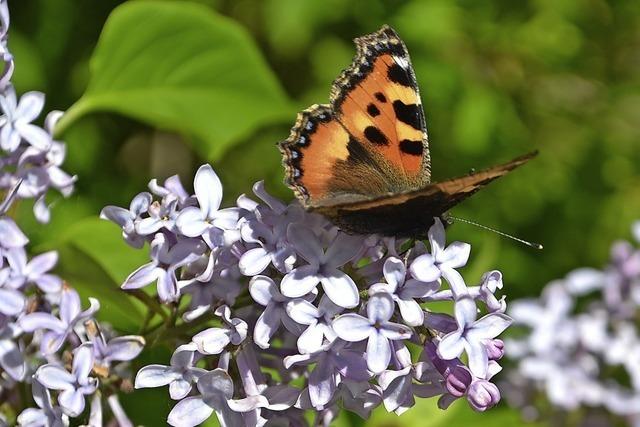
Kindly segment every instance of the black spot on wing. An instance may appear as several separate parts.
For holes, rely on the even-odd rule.
[[[389,67],[387,73],[388,78],[393,82],[407,87],[412,87],[414,86],[408,72],[398,64],[395,63]]]
[[[378,145],[387,145],[390,143],[386,137],[377,127],[373,126],[369,126],[365,128],[364,133],[365,137],[372,143]]]
[[[400,149],[403,153],[411,155],[420,156],[423,154],[423,142],[421,141],[411,140],[405,139],[400,141],[399,145]]]
[[[421,122],[421,113],[420,106],[416,104],[405,104],[400,100],[395,100],[393,104],[394,111],[397,119],[411,126],[417,130],[422,130],[423,127]]]
[[[377,100],[383,103],[386,103],[387,101],[387,100],[384,94],[380,92],[376,92],[374,95]]]
[[[376,116],[380,115],[380,110],[372,103],[367,106],[367,110],[368,114],[372,117],[376,117]]]

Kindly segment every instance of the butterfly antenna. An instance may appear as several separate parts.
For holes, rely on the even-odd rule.
[[[0,204],[0,216],[4,215],[8,211],[16,196],[19,188],[23,181],[21,177],[14,185],[9,191],[4,200]]]
[[[493,232],[499,235],[516,241],[521,243],[525,245],[539,250],[543,250],[543,245],[538,243],[526,241],[527,240],[522,239],[506,233],[484,225],[468,220],[462,218],[456,217],[449,215],[449,217],[455,221],[459,221],[465,223]]]

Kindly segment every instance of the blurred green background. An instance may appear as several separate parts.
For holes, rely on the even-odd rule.
[[[76,192],[69,200],[54,200],[52,223],[44,226],[33,224],[27,205],[19,219],[31,237],[35,252],[53,246],[61,251],[60,273],[85,295],[98,295],[103,301],[102,315],[121,329],[133,331],[141,313],[118,292],[119,282],[146,258],[144,252],[127,249],[114,226],[95,219],[105,204],[125,206],[154,177],[163,178],[179,172],[188,188],[197,165],[210,161],[223,180],[226,204],[230,204],[256,180],[265,179],[269,191],[289,201],[293,195],[282,183],[283,172],[275,143],[286,137],[298,111],[313,103],[327,102],[331,81],[351,62],[355,49],[351,39],[390,23],[408,45],[421,89],[430,137],[434,178],[442,179],[501,162],[537,148],[541,154],[537,159],[455,209],[454,214],[544,244],[544,251],[536,251],[464,224],[452,226],[448,237],[472,243],[471,263],[464,272],[470,284],[486,269],[503,270],[508,299],[537,294],[544,284],[578,266],[600,266],[605,262],[610,241],[629,236],[629,225],[640,214],[640,2],[634,0],[527,0],[321,1],[275,0],[127,1],[30,0],[10,2],[11,16],[10,48],[16,59],[15,85],[18,92],[37,89],[47,93],[47,108],[69,111],[58,127],[58,136],[69,144],[65,169],[80,176]],[[486,414],[471,414],[463,402],[442,413],[428,400],[401,417],[377,413],[367,426],[519,425],[519,415],[503,406]],[[124,402],[138,422],[154,425],[165,417],[170,407],[165,390],[138,392]],[[343,417],[337,425],[362,425],[353,417]],[[149,360],[167,357],[160,349],[146,355]]]

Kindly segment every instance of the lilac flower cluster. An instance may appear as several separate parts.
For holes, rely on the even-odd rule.
[[[439,407],[445,408],[458,398],[465,398],[476,411],[484,411],[500,401],[500,393],[490,379],[501,369],[497,361],[502,357],[504,344],[498,337],[510,324],[504,299],[495,295],[502,286],[502,276],[497,270],[486,273],[476,286],[467,286],[458,270],[468,262],[471,246],[457,241],[446,246],[444,226],[438,218],[428,232],[429,248],[421,241],[344,234],[322,217],[304,210],[295,202],[287,205],[268,194],[260,181],[253,188],[259,202],[242,194],[232,208],[221,208],[223,186],[210,165],[201,165],[194,179],[194,195],[188,194],[174,175],[161,185],[153,179],[148,191],[135,196],[128,209],[110,205],[100,215],[120,225],[125,240],[134,248],[149,243],[150,261],[130,274],[121,287],[134,293],[149,285],[154,285],[159,299],[172,313],[156,341],[176,348],[168,365],[148,365],[136,373],[135,388],[169,386],[169,396],[177,402],[167,418],[173,426],[193,426],[202,423],[215,412],[222,425],[253,426],[278,422],[288,425],[306,425],[304,410],[314,410],[317,425],[328,425],[342,407],[366,418],[379,404],[399,415],[414,405],[416,397],[439,397]],[[449,301],[453,314],[432,311],[428,303]]]
[[[90,299],[90,307],[83,311],[78,293],[51,272],[57,262],[57,253],[48,252],[29,259],[26,249],[28,238],[8,214],[11,208],[22,199],[35,198],[34,214],[41,223],[50,219],[45,197],[51,187],[66,195],[71,193],[75,179],[60,169],[65,156],[65,145],[53,139],[52,128],[62,113],[53,112],[46,116],[44,129],[32,123],[39,115],[44,105],[44,94],[37,92],[26,93],[18,101],[10,80],[14,67],[13,59],[7,48],[9,15],[6,1],[0,1],[0,60],[3,64],[0,83],[0,191],[5,193],[0,209],[0,404],[0,425],[41,426],[66,426],[71,418],[80,416],[84,412],[87,398],[92,397],[91,412],[91,425],[102,425],[102,394],[106,397],[114,417],[122,426],[131,425],[117,399],[117,391],[126,381],[124,362],[135,358],[143,348],[144,340],[137,336],[117,337],[94,319],[100,305],[96,299]]]
[[[640,311],[640,250],[627,240],[613,243],[609,265],[601,270],[583,268],[572,271],[563,279],[550,282],[544,289],[540,298],[520,300],[512,303],[509,312],[516,324],[527,331],[521,339],[509,339],[507,356],[517,364],[508,374],[509,402],[522,408],[529,418],[543,418],[546,414],[534,406],[538,394],[543,393],[548,401],[562,414],[568,415],[582,408],[589,408],[590,416],[582,420],[583,425],[592,425],[594,417],[601,417],[603,425],[616,425],[621,422],[631,426],[640,426],[640,340],[638,326]],[[640,221],[633,226],[635,238],[640,243]],[[553,417],[559,419],[557,412]]]

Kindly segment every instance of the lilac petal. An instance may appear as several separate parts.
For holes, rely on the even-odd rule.
[[[46,426],[49,421],[46,415],[42,409],[30,408],[23,410],[17,418],[18,426],[35,426]]]
[[[357,342],[368,338],[373,329],[372,325],[367,318],[354,313],[348,313],[343,315],[342,315],[333,320],[332,326],[337,335],[343,340],[351,342]]]
[[[437,353],[440,357],[445,360],[451,360],[455,358],[460,356],[464,350],[464,340],[462,337],[462,331],[454,331],[444,336],[438,345]]]
[[[73,384],[76,380],[75,376],[65,370],[62,367],[50,364],[48,364],[39,368],[34,375],[35,379],[48,389],[59,390],[73,390],[74,388]]]
[[[62,334],[66,329],[66,325],[59,319],[49,313],[39,312],[34,312],[21,317],[17,322],[24,331],[30,333],[40,329],[52,330]]]
[[[402,318],[408,325],[413,326],[418,326],[423,324],[424,320],[424,312],[421,306],[415,301],[411,299],[408,300],[398,299],[396,301],[400,310]]]
[[[398,286],[404,282],[406,274],[406,268],[403,262],[397,258],[393,257],[389,257],[385,262],[383,266],[383,272],[385,279],[388,284],[392,286],[392,290],[389,291],[392,293],[394,293]]]
[[[58,258],[58,254],[54,251],[50,251],[39,255],[32,258],[28,264],[28,268],[30,275],[37,276],[41,275],[45,273],[53,268],[57,262]]]
[[[35,91],[29,91],[22,95],[15,110],[15,116],[21,118],[19,119],[25,122],[30,122],[36,119],[41,112],[44,106],[45,98],[44,93]]]
[[[292,298],[302,297],[312,291],[317,285],[320,280],[317,276],[317,267],[310,265],[306,265],[293,270],[284,276],[280,284],[280,290],[283,295]]]
[[[162,274],[162,270],[158,268],[155,263],[149,263],[140,267],[128,276],[122,286],[121,285],[122,289],[136,289],[141,288],[157,280],[160,275]]]
[[[264,181],[261,180],[255,183],[252,189],[255,195],[256,195],[270,207],[274,211],[279,214],[283,212],[287,208],[281,201],[274,197],[269,194],[264,187]]]
[[[207,222],[205,220],[203,212],[199,209],[191,206],[192,207],[187,207],[182,210],[176,219],[176,225],[182,234],[188,237],[200,237],[211,225]]]
[[[286,308],[287,314],[295,321],[304,325],[311,325],[316,323],[318,318],[321,317],[320,313],[316,307],[308,301],[303,299],[296,299],[287,303]]]
[[[0,288],[0,313],[9,316],[14,316],[20,314],[23,310],[25,306],[25,298],[23,294],[17,290]]]
[[[131,213],[137,216],[147,212],[152,202],[152,195],[147,192],[141,192],[134,197],[131,202],[129,209]]]
[[[100,392],[94,394],[94,396],[91,401],[90,413],[89,418],[89,424],[87,425],[94,426],[103,426],[103,418],[102,397]]]
[[[129,361],[137,357],[143,349],[145,344],[144,338],[140,336],[120,336],[122,337],[117,337],[109,341],[105,358],[110,361]]]
[[[336,367],[342,376],[353,381],[367,381],[371,376],[367,369],[367,364],[361,353],[359,353],[352,351],[340,351],[340,357],[335,359]]]
[[[366,356],[369,369],[376,374],[383,372],[389,365],[391,358],[391,353],[389,341],[384,335],[376,332],[370,334],[367,344]]]
[[[438,281],[430,282],[425,283],[414,279],[409,279],[411,280],[406,281],[401,290],[399,294],[403,299],[424,298],[430,296],[439,290],[441,285]]]
[[[0,247],[13,248],[22,247],[26,245],[29,240],[24,234],[12,220],[8,218],[0,218]]]
[[[51,143],[51,136],[45,131],[41,128],[35,125],[29,124],[25,124],[19,123],[16,127],[20,135],[34,147],[40,150],[45,151],[50,147]]]
[[[465,266],[469,258],[471,247],[468,243],[454,242],[446,248],[438,258],[438,262],[442,264],[446,264],[449,268],[459,268]]]
[[[232,399],[227,402],[232,411],[243,413],[241,412],[248,412],[256,409],[266,407],[270,405],[266,397],[261,395],[254,395],[241,399]]]
[[[387,338],[391,340],[398,340],[409,339],[412,334],[412,330],[405,325],[400,324],[391,322],[387,322],[379,329],[379,333],[383,335]]]
[[[438,257],[438,255],[444,250],[445,242],[446,244],[444,226],[439,218],[434,218],[434,223],[428,231],[428,237],[430,244],[432,253],[434,257]]]
[[[318,357],[318,355],[302,354],[295,354],[290,356],[286,356],[283,360],[283,364],[286,369],[290,369],[290,367],[297,364],[300,365],[305,365],[314,362]]]
[[[63,282],[61,278],[55,275],[51,274],[45,274],[34,280],[34,281],[37,286],[45,293],[56,293],[60,291],[62,287]]]
[[[336,381],[336,377],[333,372],[333,366],[327,366],[326,359],[320,359],[320,360],[316,367],[310,374],[308,382],[308,390],[311,403],[315,408],[322,408],[330,401],[334,394],[337,386]]]
[[[174,352],[170,360],[170,366],[177,368],[188,368],[192,366],[195,358],[195,353],[197,350],[197,346],[193,343],[189,343],[178,346]]]
[[[467,353],[469,364],[469,368],[474,375],[479,378],[486,378],[488,366],[488,356],[485,345],[478,341],[466,341],[465,349]]]
[[[328,248],[323,258],[326,263],[334,267],[340,267],[353,259],[361,250],[363,242],[362,237],[349,235],[345,233],[340,232]]]
[[[130,224],[133,225],[130,211],[118,206],[105,206],[100,213],[100,218],[109,220],[115,223],[124,228]]]
[[[171,399],[176,400],[180,400],[187,396],[191,390],[192,386],[190,382],[180,378],[179,378],[169,384],[169,392]]]
[[[460,273],[454,269],[442,265],[442,276],[446,279],[453,294],[457,298],[463,295],[468,294],[468,289]]]
[[[253,276],[261,273],[268,267],[271,262],[271,258],[268,252],[262,247],[247,250],[241,257],[238,264],[241,273],[248,276]]]
[[[62,292],[61,296],[60,307],[60,317],[63,322],[68,325],[72,322],[75,317],[81,312],[81,304],[79,295],[76,291],[69,287],[65,287]]]
[[[268,305],[255,324],[253,337],[256,344],[263,349],[269,348],[270,344],[270,339],[277,330],[280,324],[280,318],[283,314],[281,310],[277,309],[272,305]]]
[[[233,381],[227,372],[222,369],[218,368],[203,375],[198,381],[197,385],[199,390],[203,395],[207,396],[219,394],[225,399],[231,399],[233,396]]]
[[[319,240],[312,230],[303,225],[297,224],[290,224],[287,231],[287,238],[295,247],[300,256],[302,256],[305,260],[311,264],[316,264],[323,258],[323,251]]]
[[[135,223],[135,229],[138,234],[145,235],[149,235],[154,233],[161,229],[164,225],[164,222],[160,218],[156,217],[148,217],[150,218],[145,218]]]
[[[72,373],[81,384],[85,381],[82,381],[87,378],[91,372],[94,362],[94,358],[93,345],[89,343],[79,346],[75,352],[72,364]]]
[[[168,424],[177,427],[191,427],[199,425],[208,419],[212,414],[214,410],[203,401],[201,397],[187,397],[176,404],[169,414],[167,420]]]
[[[477,313],[477,307],[475,302],[471,297],[465,296],[455,302],[454,312],[457,324],[462,329],[474,323],[476,319]]]
[[[195,335],[192,340],[197,346],[199,352],[210,355],[213,354],[220,354],[229,343],[230,341],[229,333],[228,329],[218,328],[209,328]]]
[[[179,293],[177,281],[174,271],[165,271],[160,269],[156,269],[159,274],[157,282],[157,286],[158,298],[163,302],[169,302],[178,300]]]
[[[300,394],[300,390],[296,388],[283,384],[269,387],[262,392],[263,396],[267,398],[269,404],[268,409],[275,411],[282,411],[287,409],[294,405]]]
[[[359,303],[359,293],[355,283],[352,278],[345,273],[336,269],[324,274],[321,278],[322,287],[329,299],[335,304],[341,307],[348,308],[356,307]]]
[[[136,375],[134,387],[137,389],[142,388],[150,388],[163,386],[168,384],[175,380],[179,375],[173,372],[170,367],[162,365],[149,365],[140,369]]]
[[[2,339],[0,342],[0,366],[10,377],[16,381],[22,381],[26,375],[27,367],[21,350],[12,340]]]
[[[206,164],[200,167],[197,172],[194,181],[194,189],[200,208],[207,218],[213,218],[215,212],[219,209],[222,199],[223,189],[221,181],[215,173],[210,165]]]
[[[254,301],[264,306],[268,305],[274,297],[282,296],[281,295],[272,279],[266,276],[254,276],[249,283],[249,292]]]
[[[61,333],[51,331],[44,334],[42,338],[40,348],[42,353],[46,355],[52,354],[58,351],[62,346],[66,340],[68,335],[68,330]]]
[[[45,196],[43,195],[34,201],[33,210],[34,216],[39,223],[45,224],[49,223],[51,214],[49,207],[46,203]]]
[[[84,410],[85,404],[85,400],[84,396],[80,390],[71,389],[62,391],[58,396],[58,403],[68,415],[72,417],[76,417],[81,414]]]
[[[227,208],[219,210],[215,214],[215,216],[212,222],[213,225],[224,230],[230,230],[238,228],[238,221],[241,215],[241,210],[236,207],[232,208]]]
[[[323,341],[324,334],[322,328],[315,325],[311,325],[300,335],[297,341],[298,350],[302,353],[313,353],[321,349]]]
[[[367,315],[370,323],[385,322],[389,320],[393,314],[395,307],[392,297],[386,293],[377,293],[371,297],[367,304]]]
[[[477,340],[486,339],[491,339],[496,337],[509,327],[513,320],[507,315],[499,313],[492,313],[485,316],[475,322],[472,329],[468,331],[468,336]]]
[[[435,260],[432,255],[428,254],[423,254],[415,259],[410,266],[410,271],[412,276],[416,279],[423,282],[432,282],[437,280],[441,276],[441,272],[439,268],[435,265]]]

